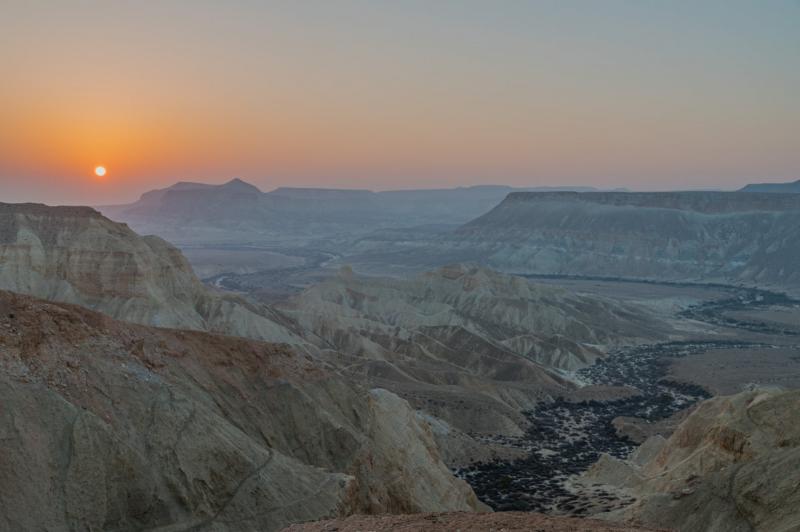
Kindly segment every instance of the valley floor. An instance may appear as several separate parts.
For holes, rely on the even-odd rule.
[[[652,305],[701,293],[706,299],[676,314],[695,338],[619,349],[594,364],[577,372],[575,377],[585,384],[632,388],[635,392],[630,397],[586,400],[559,398],[525,413],[532,425],[522,438],[488,437],[493,443],[524,451],[528,455],[515,460],[480,463],[456,470],[457,475],[468,481],[482,501],[498,511],[536,511],[553,515],[588,516],[620,509],[636,501],[629,496],[598,484],[587,484],[579,479],[603,454],[626,459],[647,436],[659,433],[666,436],[697,402],[715,395],[735,393],[756,386],[779,386],[790,389],[800,388],[800,321],[792,319],[800,313],[800,302],[770,291],[713,286],[697,287],[678,285],[589,280],[561,279],[567,284],[593,293],[616,294],[629,298],[648,299]],[[558,285],[559,280],[552,278],[547,281]]]
[[[675,332],[668,341],[613,349],[606,358],[569,376],[588,386],[586,394],[555,398],[523,413],[529,423],[523,436],[473,434],[469,436],[493,449],[494,460],[455,467],[453,471],[471,485],[481,501],[498,511],[533,511],[558,516],[585,517],[622,509],[636,501],[627,493],[579,479],[604,454],[626,459],[649,435],[660,434],[667,437],[679,422],[686,417],[696,403],[713,396],[731,394],[757,386],[774,386],[790,389],[800,388],[800,301],[780,293],[759,289],[708,284],[642,282],[619,279],[555,276],[525,276],[536,282],[561,287],[576,293],[604,297],[639,305],[669,321]],[[304,264],[279,264],[267,271],[218,275],[206,281],[221,288],[243,291],[263,301],[279,300],[330,274],[338,264],[334,257],[322,253],[304,257]]]

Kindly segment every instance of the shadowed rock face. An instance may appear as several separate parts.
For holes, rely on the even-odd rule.
[[[800,469],[800,426],[797,422],[797,413],[800,409],[800,391],[789,392],[758,390],[714,398],[701,403],[667,440],[657,435],[648,439],[630,461],[625,462],[605,457],[587,475],[591,482],[601,482],[635,493],[640,501],[611,517],[619,519],[633,519],[646,524],[666,526],[683,531],[787,531],[800,529],[800,493],[797,473]]]
[[[495,209],[460,228],[451,239],[451,246],[469,247],[490,266],[521,273],[560,274],[695,281],[746,282],[787,286],[800,286],[800,196],[730,192],[620,193],[512,193]]]
[[[0,436],[4,446],[0,459],[0,528],[10,530],[138,530],[162,527],[166,530],[277,530],[292,522],[359,513],[476,510],[480,505],[468,486],[451,475],[440,459],[429,428],[400,398],[384,390],[367,391],[344,380],[287,347],[197,332],[157,329],[118,322],[103,315],[71,305],[57,304],[0,291]]]
[[[110,221],[92,209],[81,207],[50,207],[32,204],[0,204],[0,288],[52,300],[78,304],[100,311],[118,319],[156,326],[204,330],[273,341],[296,343],[301,341],[290,329],[291,325],[266,307],[252,305],[239,298],[213,293],[197,279],[188,263],[178,250],[157,236],[140,237],[125,225]]]

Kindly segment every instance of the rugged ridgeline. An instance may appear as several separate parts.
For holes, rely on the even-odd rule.
[[[368,391],[338,377],[289,347],[197,332],[160,329],[119,322],[87,309],[0,291],[0,437],[3,447],[0,463],[0,530],[278,530],[290,523],[358,513],[400,513],[478,509],[480,505],[467,485],[453,477],[440,459],[429,428],[402,399],[384,390]]]
[[[569,392],[575,386],[557,375],[589,364],[614,344],[661,336],[663,325],[656,325],[648,312],[598,297],[581,296],[559,288],[530,283],[524,279],[469,266],[456,265],[429,272],[410,280],[358,277],[345,268],[336,277],[312,287],[278,309],[294,318],[303,329],[313,332],[336,365],[376,386],[386,387],[405,397],[416,407],[437,418],[434,424],[443,437],[457,433],[521,435],[527,422],[521,413],[541,400]],[[448,457],[458,462],[459,443],[443,440]]]
[[[800,180],[792,182],[780,183],[763,183],[749,184],[739,190],[743,192],[781,193],[800,193]]]
[[[593,483],[601,482],[639,498],[635,504],[611,516],[617,519],[634,519],[640,523],[667,527],[687,532],[792,531],[800,529],[800,490],[797,485],[800,468],[800,425],[797,420],[800,409],[800,391],[788,392],[758,390],[706,400],[666,439],[653,435],[627,462],[605,457],[586,474],[586,480]]]
[[[0,288],[50,300],[79,304],[125,321],[157,326],[210,331],[278,342],[300,343],[300,339],[291,329],[291,324],[268,307],[251,304],[240,298],[212,292],[197,279],[188,263],[178,250],[160,238],[152,236],[141,237],[123,224],[114,223],[89,207],[51,207],[35,204],[0,204]]]
[[[442,245],[453,249],[469,249],[474,257],[495,268],[521,273],[575,275],[687,281],[705,281],[783,286],[800,286],[800,196],[735,192],[603,193],[557,193],[512,193],[496,208],[442,239]]]
[[[250,241],[285,239],[287,235],[317,238],[343,233],[364,233],[380,227],[400,227],[429,224],[461,224],[488,211],[515,189],[505,186],[483,186],[430,190],[410,190],[374,192],[368,190],[301,188],[282,187],[266,193],[238,178],[221,185],[211,185],[181,182],[167,188],[147,192],[133,204],[98,207],[104,214],[115,220],[125,222],[141,233],[156,234],[172,241],[200,243]]]
[[[513,512],[470,514],[461,512],[457,513],[405,515],[399,516],[354,516],[346,518],[289,526],[285,532],[358,532],[384,530],[439,532],[484,532],[488,531],[523,532],[657,532],[657,529],[628,525],[623,525],[597,520],[557,517],[528,512]]]

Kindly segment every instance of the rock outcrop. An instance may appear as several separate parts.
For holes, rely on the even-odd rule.
[[[446,239],[450,247],[470,249],[479,260],[498,269],[520,273],[559,274],[665,280],[738,283],[742,282],[781,286],[800,286],[800,195],[733,192],[596,193],[551,193],[512,193],[496,208],[464,226]]]
[[[0,463],[0,530],[278,530],[291,523],[357,513],[407,513],[425,511],[477,510],[481,507],[468,485],[452,476],[439,457],[430,429],[402,399],[384,390],[365,391],[285,346],[197,332],[153,328],[121,322],[76,306],[46,302],[0,290]]]
[[[645,524],[665,526],[684,532],[791,531],[800,529],[800,424],[797,419],[800,408],[800,391],[755,390],[711,399],[700,404],[667,440],[658,435],[648,439],[631,459],[625,462],[605,457],[586,474],[590,482],[602,482],[633,495],[639,499],[635,504],[609,517],[616,519],[632,519]]]
[[[180,251],[158,237],[150,236],[141,237],[125,225],[113,222],[89,207],[51,207],[35,204],[0,204],[0,288],[50,300],[79,304],[122,320],[149,325],[209,331],[277,342],[300,343],[300,339],[291,329],[291,324],[268,307],[252,304],[240,298],[211,291],[198,280]]]

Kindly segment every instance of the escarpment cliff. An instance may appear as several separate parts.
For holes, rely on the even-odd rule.
[[[601,192],[573,193],[566,192],[537,193],[511,193],[493,210],[463,226],[446,240],[452,248],[470,249],[475,258],[492,267],[520,273],[574,275],[686,281],[740,282],[781,286],[800,286],[800,196],[790,194],[703,192],[627,193]]]

